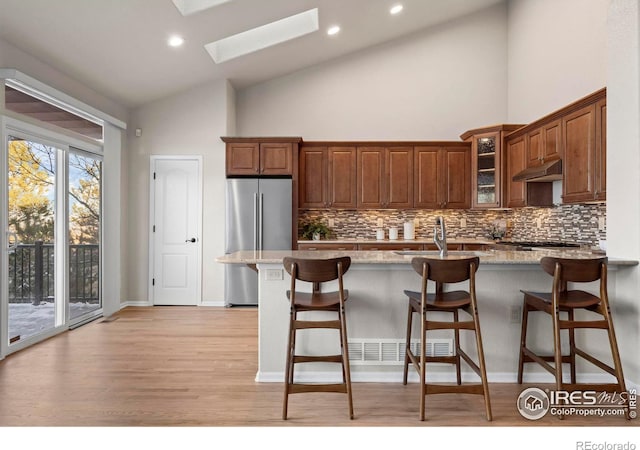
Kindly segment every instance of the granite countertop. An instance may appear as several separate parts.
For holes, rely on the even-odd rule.
[[[216,258],[217,262],[227,264],[238,264],[281,263],[284,257],[290,256],[300,258],[329,258],[343,256],[351,256],[353,264],[409,264],[412,258],[417,256],[438,257],[438,251],[407,251],[403,252],[387,251],[319,251],[283,250],[281,251],[242,251]],[[449,258],[457,258],[473,256],[480,256],[480,265],[537,265],[542,257],[548,256],[585,259],[596,258],[604,256],[587,250],[569,249],[538,249],[530,251],[505,251],[499,250],[477,251],[449,251]],[[626,259],[609,257],[609,265],[622,266],[632,266],[637,265],[639,261]]]

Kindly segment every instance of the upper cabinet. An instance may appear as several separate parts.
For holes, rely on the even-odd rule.
[[[226,176],[253,176],[286,175],[292,176],[294,172],[294,155],[297,155],[300,138],[233,138],[223,137],[222,139],[226,144]]]
[[[526,134],[527,158],[527,163],[526,167],[531,168],[537,167],[551,161],[561,159],[561,120],[555,120],[550,123],[545,124],[531,131]]]
[[[462,143],[455,143],[451,146],[435,143],[431,145],[419,146],[414,147],[414,183],[415,207],[420,208],[443,209],[466,209],[470,207],[471,201],[471,164],[470,145]]]
[[[356,147],[328,146],[309,146],[303,145],[300,152],[299,161],[299,208],[356,208]]]
[[[461,135],[462,139],[471,143],[471,182],[472,192],[471,196],[473,208],[497,208],[506,206],[506,198],[507,182],[505,182],[506,158],[504,154],[503,145],[505,136],[511,132],[524,126],[519,124],[504,124],[480,129],[470,130]]]
[[[413,208],[413,147],[406,147],[359,147],[357,151],[357,207],[373,209],[386,208]]]
[[[508,178],[506,207],[527,206],[543,206],[552,204],[552,181],[562,180],[562,202],[566,204],[600,201],[606,200],[606,89],[602,89],[509,134],[506,138]]]

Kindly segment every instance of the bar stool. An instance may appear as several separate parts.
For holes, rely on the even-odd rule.
[[[598,389],[610,392],[626,392],[624,378],[608,301],[607,284],[607,258],[585,259],[575,259],[544,257],[540,263],[544,271],[553,277],[552,292],[541,292],[520,291],[524,293],[521,338],[518,371],[518,384],[523,383],[523,371],[525,363],[535,362],[555,376],[557,390],[591,390]],[[527,347],[527,327],[529,312],[541,311],[552,316],[554,351],[552,356],[540,356]],[[575,346],[575,328],[584,329],[602,329],[607,331],[614,367],[610,366]],[[616,378],[616,383],[593,384],[593,383],[576,383],[576,355],[588,361]],[[600,280],[599,296],[580,290],[568,289],[566,283],[586,283]],[[602,320],[575,320],[575,310],[585,310],[602,315]],[[568,330],[569,340],[569,353],[563,356],[561,345],[561,330]],[[570,383],[563,382],[562,363],[570,364]],[[561,320],[560,312],[567,312],[567,320]],[[627,404],[627,419],[629,412]]]
[[[475,273],[479,265],[479,257],[459,259],[444,259],[414,258],[411,263],[413,268],[422,278],[421,292],[403,291],[409,298],[403,384],[407,384],[409,361],[413,364],[419,374],[421,387],[420,396],[420,420],[425,420],[425,396],[430,394],[449,393],[460,393],[479,394],[484,396],[486,414],[487,420],[492,421],[490,399],[481,336],[475,289]],[[455,356],[425,356],[426,331],[439,329],[454,329]],[[426,362],[448,363],[456,366],[457,385],[430,384],[426,382]],[[478,364],[473,361],[460,347],[460,330],[475,330]],[[420,353],[417,357],[411,350],[412,321],[414,312],[419,314],[421,326],[420,333]],[[462,383],[461,374],[461,358],[480,376],[481,383]],[[460,290],[445,292],[444,288],[447,283],[457,283],[469,280],[469,292]],[[453,314],[453,321],[429,320],[429,314],[433,312],[447,312]],[[427,280],[435,281],[435,293],[427,293]],[[471,320],[459,321],[460,309],[471,315]]]
[[[347,394],[350,420],[354,418],[350,375],[345,308],[345,303],[348,297],[348,290],[343,289],[343,276],[349,268],[351,263],[350,257],[343,257],[328,259],[300,259],[288,257],[283,260],[285,269],[291,276],[291,289],[286,293],[290,301],[290,319],[286,363],[283,414],[283,420],[287,420],[288,398],[289,394],[315,392],[334,392]],[[311,356],[297,355],[295,351],[296,337],[296,331],[304,329],[322,329],[325,328],[339,330],[341,355]],[[314,384],[294,383],[294,367],[296,363],[309,363],[312,362],[328,362],[341,364],[342,372],[342,382],[329,384]],[[328,311],[337,313],[337,320],[298,320],[298,312]],[[320,291],[320,284],[338,279],[338,291],[324,293]],[[314,283],[312,293],[296,292],[296,280]]]

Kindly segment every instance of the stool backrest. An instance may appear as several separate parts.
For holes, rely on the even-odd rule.
[[[549,257],[542,257],[540,264],[545,272],[552,276],[555,275],[556,264],[559,264],[559,281],[566,282],[591,282],[601,279],[602,275],[603,264],[607,263],[607,257],[588,259],[577,259]]]
[[[284,258],[283,263],[286,270],[291,276],[294,264],[296,268],[295,273],[295,278],[307,282],[318,283],[331,281],[346,273],[350,266],[352,258],[348,257],[342,257],[327,259],[305,259],[289,257]],[[342,272],[339,275],[339,266]]]
[[[412,266],[417,273],[423,275],[423,265],[427,264],[428,268],[427,273],[427,278],[438,283],[455,283],[464,281],[470,279],[473,266],[473,272],[477,271],[479,264],[479,257],[474,257],[459,259],[437,259],[416,257],[412,259]]]

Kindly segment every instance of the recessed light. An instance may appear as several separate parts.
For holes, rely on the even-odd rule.
[[[340,32],[340,27],[336,25],[335,25],[328,28],[327,33],[329,35],[334,35]]]
[[[169,38],[167,42],[169,46],[174,47],[179,47],[184,43],[184,39],[181,36],[175,35]]]
[[[403,10],[403,5],[401,4],[396,4],[398,5],[394,5],[390,10],[390,14],[395,15],[399,13]]]

